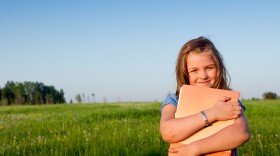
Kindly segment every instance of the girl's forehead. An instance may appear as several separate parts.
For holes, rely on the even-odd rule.
[[[190,53],[187,57],[186,62],[188,66],[192,66],[203,65],[215,64],[215,62],[211,53],[209,52],[204,52],[202,53]]]
[[[204,58],[213,59],[213,53],[210,51],[204,51],[202,52],[190,52],[187,56],[187,60],[191,58],[191,59],[194,58],[202,58],[200,59]]]

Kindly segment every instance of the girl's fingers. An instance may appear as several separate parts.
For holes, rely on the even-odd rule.
[[[178,149],[174,148],[170,148],[169,147],[168,152],[173,153],[177,153],[178,151]]]
[[[232,97],[227,97],[225,96],[219,99],[220,102],[225,102],[230,100],[231,98]]]
[[[242,108],[239,104],[237,105],[233,105],[235,111],[241,111],[242,109]]]
[[[241,110],[235,110],[233,113],[233,118],[235,118],[235,119],[239,117],[241,114]]]

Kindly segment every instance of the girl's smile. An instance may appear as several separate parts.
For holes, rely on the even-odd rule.
[[[212,88],[216,87],[214,85],[216,81],[217,73],[216,65],[213,59],[213,58],[209,52],[205,52],[201,53],[190,53],[187,57],[187,68],[189,76],[189,80],[190,84],[191,85],[206,87]]]

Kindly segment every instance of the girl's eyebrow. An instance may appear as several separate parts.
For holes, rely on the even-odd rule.
[[[209,66],[216,66],[216,64],[208,64],[210,65],[206,65]]]
[[[197,67],[191,67],[186,69],[190,70],[193,69],[197,69]]]
[[[214,63],[212,64],[206,65],[206,67],[211,66],[216,66],[216,64]],[[186,69],[196,69],[198,67],[189,67]]]

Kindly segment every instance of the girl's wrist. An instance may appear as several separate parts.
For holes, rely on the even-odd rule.
[[[213,109],[208,109],[204,111],[204,112],[207,117],[209,124],[210,124],[216,121],[217,120],[215,116],[215,113]]]
[[[199,149],[201,149],[201,147],[197,146],[197,143],[195,142],[191,143],[188,145],[188,152],[189,150],[188,154],[195,156],[200,155],[202,154]]]

